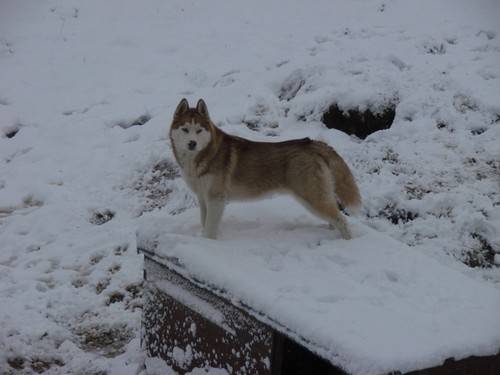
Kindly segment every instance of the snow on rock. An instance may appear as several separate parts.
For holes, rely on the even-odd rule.
[[[354,239],[350,241],[340,240],[338,234],[329,230],[326,224],[309,216],[299,204],[287,198],[276,198],[256,203],[229,204],[223,225],[222,240],[216,241],[199,238],[198,210],[192,209],[173,217],[155,216],[143,219],[138,236],[138,247],[155,250],[155,259],[177,259],[181,266],[170,265],[183,274],[218,290],[223,290],[226,298],[242,306],[250,306],[257,317],[268,322],[353,374],[379,374],[397,370],[405,372],[439,365],[450,356],[459,359],[472,355],[495,355],[500,347],[500,331],[493,329],[497,324],[500,307],[500,293],[493,287],[440,264],[437,260],[354,221]]]
[[[132,0],[3,1],[0,13],[0,307],[0,373],[44,371],[53,374],[134,374],[143,359],[138,338],[140,324],[142,261],[135,251],[135,232],[139,217],[176,215],[197,204],[180,178],[168,146],[167,130],[175,106],[184,95],[192,102],[203,96],[213,118],[226,132],[255,139],[278,140],[307,136],[323,140],[334,146],[352,167],[364,198],[363,223],[438,259],[443,264],[496,286],[500,285],[500,201],[498,175],[500,168],[500,107],[498,99],[500,32],[497,20],[498,4],[493,0],[478,3],[459,0],[405,2],[391,1],[335,1],[271,3],[262,1],[228,3],[224,1],[195,2],[149,0],[145,5]],[[327,130],[320,120],[332,103],[343,109],[375,110],[391,103],[397,104],[392,128],[371,134],[363,141],[335,130]],[[475,268],[464,272],[461,261]]]

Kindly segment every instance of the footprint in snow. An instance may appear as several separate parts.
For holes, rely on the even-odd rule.
[[[99,263],[105,256],[103,253],[99,252],[100,253],[96,253],[92,255],[91,254],[89,261],[90,265],[95,265]]]
[[[43,201],[37,199],[32,195],[28,195],[23,199],[22,203],[14,206],[0,207],[0,218],[6,217],[10,215],[26,215],[43,206]]]
[[[116,256],[120,256],[127,252],[129,245],[127,244],[122,244],[124,245],[120,245],[114,248],[113,253]]]
[[[85,278],[76,278],[70,283],[76,288],[80,288],[88,284],[88,280]]]
[[[103,209],[105,210],[97,210],[93,211],[89,220],[90,223],[96,225],[102,225],[113,219],[115,215],[115,212],[108,209]]]
[[[110,274],[114,274],[120,271],[121,267],[121,264],[117,263],[113,264],[108,270],[108,271]]]
[[[400,276],[394,271],[390,270],[386,270],[384,271],[385,275],[389,281],[394,282],[394,283],[399,282],[400,278]]]
[[[329,296],[324,296],[316,298],[316,301],[321,303],[332,304],[333,304],[346,299],[345,297],[341,296],[337,296],[327,295]]]
[[[319,44],[322,44],[328,42],[332,40],[330,37],[326,36],[315,36],[314,39],[315,42]]]
[[[95,286],[95,290],[96,294],[100,294],[109,286],[110,282],[110,280],[109,276],[98,281],[96,285]]]
[[[240,70],[236,69],[233,69],[221,75],[221,78],[216,81],[213,85],[214,88],[218,86],[225,87],[229,86],[230,85],[236,81],[236,80],[233,76],[236,74],[240,73]]]
[[[497,79],[498,77],[498,73],[490,69],[486,68],[482,68],[477,71],[477,73],[482,79],[487,80]]]
[[[475,35],[478,37],[486,36],[487,40],[492,40],[496,38],[496,32],[491,30],[481,30]]]
[[[276,64],[275,66],[278,68],[279,68],[289,63],[289,60],[283,60],[277,63]]]
[[[152,119],[152,117],[149,113],[145,113],[135,118],[124,120],[117,121],[116,125],[114,125],[120,127],[123,129],[127,129],[131,127],[138,126],[142,126],[144,125]]]

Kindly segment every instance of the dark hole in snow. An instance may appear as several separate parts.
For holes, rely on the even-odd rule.
[[[150,120],[151,120],[152,116],[148,114],[144,114],[135,119],[131,121],[121,121],[116,125],[124,129],[127,129],[134,126],[141,126],[145,124]]]
[[[112,211],[108,210],[103,210],[105,211],[98,211],[94,212],[89,220],[91,224],[97,225],[101,225],[111,220],[115,215],[116,214]]]
[[[17,127],[6,131],[5,134],[6,137],[8,138],[12,138],[19,132],[20,128],[21,127]]]
[[[337,104],[332,104],[327,111],[323,114],[322,121],[328,128],[342,131],[350,135],[356,135],[359,139],[364,139],[369,135],[380,130],[389,129],[392,125],[396,114],[395,105],[390,105],[378,111],[373,111],[369,109],[362,111],[355,109],[342,110]]]

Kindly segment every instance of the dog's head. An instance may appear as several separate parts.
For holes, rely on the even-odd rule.
[[[203,99],[199,100],[195,108],[190,108],[188,101],[184,98],[179,103],[175,111],[170,131],[170,137],[175,146],[179,151],[198,152],[206,147],[211,141],[213,131],[213,127],[209,116],[207,107]]]

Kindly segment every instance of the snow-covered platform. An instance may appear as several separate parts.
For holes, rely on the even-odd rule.
[[[393,372],[404,373],[441,366],[448,359],[461,360],[473,356],[484,357],[483,371],[500,371],[500,294],[499,290],[416,250],[351,220],[355,239],[344,241],[325,224],[309,215],[294,201],[281,197],[258,202],[229,204],[223,220],[220,240],[210,240],[200,237],[199,209],[190,209],[174,217],[160,212],[143,219],[138,234],[138,249],[145,254],[147,300],[145,308],[146,344],[149,354],[160,355],[181,369],[202,360],[204,340],[196,318],[183,316],[184,322],[160,327],[168,319],[180,319],[178,308],[182,306],[218,326],[227,337],[221,340],[226,343],[232,338],[235,345],[239,342],[250,354],[233,350],[234,358],[251,355],[259,370],[248,370],[248,373],[278,373],[276,361],[283,361],[283,339],[296,343],[350,374],[385,374]],[[191,343],[178,339],[190,334]],[[213,357],[217,357],[217,347],[212,347]]]

